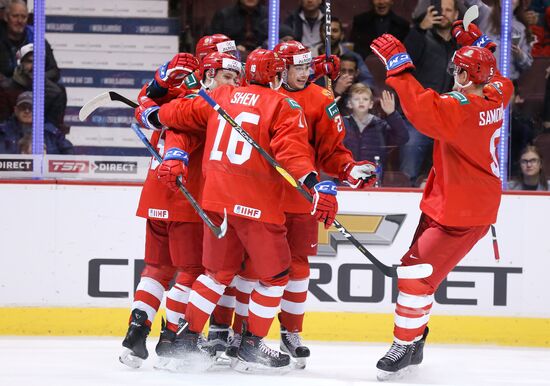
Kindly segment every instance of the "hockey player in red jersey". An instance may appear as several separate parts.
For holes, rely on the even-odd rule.
[[[248,328],[243,334],[235,368],[244,371],[260,368],[264,370],[288,368],[290,357],[268,347],[263,341],[277,311],[285,286],[288,282],[288,271],[291,257],[286,238],[284,208],[281,200],[285,182],[267,162],[202,99],[195,98],[191,101],[176,100],[157,109],[157,114],[149,112],[145,105],[136,109],[136,117],[146,125],[164,125],[190,133],[203,130],[207,125],[207,135],[203,164],[204,183],[202,206],[212,214],[220,216],[226,208],[229,212],[227,234],[221,241],[205,233],[203,263],[207,272],[198,278],[193,286],[186,312],[186,323],[178,337],[184,343],[183,351],[196,352],[202,329],[224,290],[240,270],[245,249],[260,280],[259,286],[252,291],[249,310]],[[250,135],[286,169],[312,191],[314,201],[309,211],[330,227],[337,210],[336,188],[333,182],[318,182],[307,142],[307,125],[301,108],[296,102],[273,90],[279,87],[285,66],[283,60],[270,50],[257,49],[249,55],[246,65],[247,86],[238,88],[220,87],[212,92],[212,97],[248,131]]]
[[[312,65],[312,56],[310,50],[297,41],[288,41],[277,45],[274,50],[285,62],[286,69],[280,91],[300,104],[303,109],[308,128],[308,138],[312,159],[317,169],[331,176],[342,180],[355,187],[362,186],[366,180],[368,185],[373,185],[376,178],[373,173],[375,169],[374,165],[368,161],[354,162],[350,151],[345,148],[342,142],[345,134],[342,118],[330,91],[310,82]],[[291,254],[290,279],[284,291],[279,315],[281,338],[280,348],[298,361],[297,368],[304,368],[306,359],[310,354],[309,348],[302,344],[299,334],[302,330],[309,279],[309,267],[308,256],[317,255],[318,224],[310,214],[310,206],[293,187],[287,184],[285,188],[284,208],[286,217],[285,225]],[[252,289],[254,278],[246,276],[253,273],[253,267],[238,275],[236,282],[237,309],[233,328],[238,341],[242,322],[247,316],[247,296]],[[317,67],[315,73],[324,75],[325,68],[337,62],[337,58],[331,58],[328,64],[324,55],[315,59],[313,68]],[[338,74],[338,68],[333,66],[331,75],[335,78]],[[228,349],[228,355],[233,356],[234,349]]]
[[[377,363],[380,381],[393,377],[410,365],[417,365],[422,362],[424,345],[428,331],[427,325],[435,291],[448,274],[486,233],[496,219],[501,197],[501,185],[497,153],[504,110],[513,92],[512,82],[498,73],[494,56],[489,49],[496,46],[471,23],[467,31],[460,21],[454,24],[453,35],[463,47],[456,51],[451,62],[455,82],[454,91],[441,95],[430,89],[423,88],[410,72],[414,66],[403,45],[392,35],[385,34],[373,41],[371,48],[387,66],[387,84],[397,92],[405,115],[417,130],[434,139],[433,163],[420,205],[422,214],[410,248],[401,259],[402,266],[426,263],[433,265],[433,274],[423,279],[398,279],[399,293],[395,310],[394,341],[388,352]]]
[[[197,200],[200,196],[203,138],[191,137],[192,143],[188,141],[188,137],[165,130],[153,132],[151,143],[166,160],[161,165],[153,159],[141,194],[137,215],[147,219],[146,232],[145,265],[134,298],[132,306],[131,324],[123,344],[128,350],[120,358],[122,362],[134,367],[140,364],[140,360],[147,357],[145,339],[162,300],[164,292],[174,277],[175,283],[167,294],[166,307],[167,324],[163,326],[160,340],[156,349],[158,356],[170,356],[179,320],[183,317],[187,303],[191,285],[204,270],[202,266],[202,244],[203,228],[201,220],[191,205],[178,190],[173,174],[180,166],[182,159],[178,148],[195,148],[189,164],[190,170],[187,180],[186,187]],[[197,60],[190,54],[178,54],[169,62],[160,68],[155,75],[155,81],[144,87],[139,96],[156,95],[155,100],[160,104],[182,94],[180,86],[185,76],[197,71],[202,82],[212,90],[219,85],[239,83],[242,65],[232,55],[214,52],[204,57],[199,66]]]

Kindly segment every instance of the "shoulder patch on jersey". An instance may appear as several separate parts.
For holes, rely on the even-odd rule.
[[[338,108],[336,104],[336,102],[332,102],[331,104],[327,106],[325,110],[326,110],[327,114],[328,115],[330,119],[332,119],[337,115],[340,113]]]
[[[290,98],[285,98],[285,99],[292,109],[301,109],[301,106],[294,100]]]
[[[199,83],[194,73],[192,73],[189,75],[184,79],[184,83],[188,89],[192,89],[197,87]]]
[[[501,95],[503,94],[503,92],[501,88],[502,87],[502,83],[500,82],[494,82],[489,84],[495,88],[497,92]]]
[[[461,105],[469,104],[470,103],[466,96],[463,94],[457,91],[452,91],[444,94],[452,97],[459,101]]]

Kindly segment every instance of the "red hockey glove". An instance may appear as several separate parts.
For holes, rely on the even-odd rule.
[[[475,24],[471,23],[468,27],[468,31],[464,30],[463,20],[456,20],[452,25],[452,35],[456,40],[459,45],[464,46],[474,46],[487,48],[493,52],[495,51],[497,46],[488,36],[483,34],[479,28]]]
[[[186,183],[188,171],[187,164],[188,166],[188,153],[178,148],[171,148],[166,153],[162,163],[158,166],[157,171],[158,179],[170,189],[174,191],[179,190],[176,182],[181,175],[181,183]]]
[[[179,87],[187,76],[189,75],[199,68],[199,62],[194,56],[188,53],[178,53],[172,60],[159,67],[156,72],[154,78],[156,83],[162,88]]]
[[[135,110],[135,117],[139,124],[148,129],[153,130],[159,130],[163,127],[158,118],[158,114],[159,106],[151,99],[145,96],[140,98],[139,105]]]
[[[313,196],[312,209],[311,214],[315,216],[318,221],[324,223],[325,230],[326,229],[330,228],[335,219],[336,214],[338,210],[338,203],[336,198],[337,192],[336,184],[331,181],[323,181],[316,184],[313,188],[311,192]]]
[[[339,177],[342,182],[347,184],[351,187],[355,189],[360,188],[365,186],[369,187],[374,185],[377,179],[376,170],[375,164],[369,161],[361,161],[359,162],[351,162],[346,165],[341,173]]]
[[[313,67],[314,73],[312,77],[312,81],[324,76],[328,76],[334,81],[339,76],[340,68],[340,58],[335,55],[331,55],[327,61],[326,55],[320,55],[315,57],[313,61]]]
[[[387,70],[387,77],[396,75],[407,70],[414,70],[415,67],[403,44],[391,34],[383,34],[371,43],[370,47],[374,53],[378,56],[385,65]]]

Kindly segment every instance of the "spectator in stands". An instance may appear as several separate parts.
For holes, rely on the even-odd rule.
[[[4,22],[4,17],[6,5],[8,1],[9,0],[0,0],[0,24],[3,24]]]
[[[344,32],[342,23],[338,17],[332,17],[331,24],[331,54],[336,55],[342,59],[342,55],[355,56],[358,67],[357,81],[363,83],[372,89],[374,88],[375,84],[374,79],[368,68],[360,55],[356,53],[343,44],[344,38]],[[321,43],[319,44],[311,50],[314,57],[325,53],[325,49],[326,41],[325,43],[326,34],[325,30],[326,22],[324,21],[320,24]]]
[[[525,13],[526,22],[530,25],[543,25],[544,23],[545,13],[547,9],[550,5],[550,0],[531,0]]]
[[[392,10],[393,0],[372,0],[372,9],[364,13],[357,15],[353,18],[352,30],[350,35],[351,40],[354,44],[354,51],[361,55],[363,59],[371,54],[370,45],[373,40],[385,33],[392,34],[402,42],[407,35],[409,30],[409,22],[395,14]]]
[[[533,61],[531,50],[532,37],[525,15],[527,0],[513,0],[512,5],[513,9],[512,22],[512,50],[510,70],[508,77],[512,80],[518,79],[521,73],[532,65]],[[488,37],[498,45],[500,45],[501,11],[501,0],[495,1],[493,6],[488,6],[481,0],[464,0],[464,4],[468,7],[475,4],[479,6],[479,17],[476,22],[480,29],[486,33]],[[495,53],[498,63],[500,51],[497,47]]]
[[[530,29],[536,40],[532,48],[532,57],[550,57],[550,5],[546,10],[541,19],[543,22],[539,25],[531,25]]]
[[[513,190],[542,191],[548,191],[548,182],[543,167],[542,156],[536,147],[529,145],[522,150],[519,161],[521,169],[521,174],[519,178],[510,181],[508,185],[508,189]]]
[[[453,76],[446,71],[448,65],[457,46],[451,34],[452,23],[457,20],[459,12],[455,0],[441,0],[442,15],[441,16],[429,2],[420,0],[413,13],[413,18],[418,21],[410,31],[404,42],[408,52],[416,66],[415,77],[425,88],[430,88],[439,93],[450,92],[454,83]],[[409,137],[409,141],[400,150],[400,170],[411,177],[411,184],[415,185],[418,177],[425,172],[422,168],[427,169],[431,168],[431,151],[433,144],[433,140],[417,131],[414,127],[407,122]]]
[[[28,145],[29,137],[32,137],[33,109],[33,97],[32,92],[27,91],[20,94],[17,98],[14,113],[8,120],[0,125],[0,153],[5,154],[13,154],[20,153],[23,147],[23,151],[28,151]],[[47,121],[44,125],[44,144],[47,153],[54,154],[73,154],[73,145],[66,139],[64,134],[59,129]],[[24,144],[27,140],[27,145]]]
[[[21,0],[12,0],[6,7],[4,17],[6,23],[0,24],[0,72],[7,77],[11,77],[17,65],[16,53],[22,47],[33,42],[34,36],[33,27],[27,25],[28,15],[28,10],[25,1]],[[60,72],[54,57],[51,47],[47,41],[45,42],[46,54],[45,60],[46,68],[46,77],[53,82],[59,81],[60,76]]]
[[[514,81],[514,89],[515,91],[510,103],[511,112],[510,129],[510,159],[515,161],[511,165],[511,174],[516,176],[519,172],[519,166],[516,161],[520,156],[520,152],[529,144],[534,140],[536,133],[536,126],[534,118],[531,114],[527,114],[522,111],[524,106],[525,100],[522,98],[519,85]]]
[[[265,6],[260,4],[260,0],[237,0],[236,4],[222,9],[216,12],[211,23],[208,34],[213,34],[220,33],[230,37],[235,40],[238,50],[246,56],[246,53],[260,47],[267,37],[267,23],[264,22],[267,18],[267,11]]]
[[[543,124],[544,129],[550,129],[550,68],[549,66],[546,70],[545,79],[546,77],[546,86],[544,98],[543,112],[542,116]],[[550,153],[548,156],[550,157]]]
[[[380,102],[382,110],[387,114],[385,120],[374,115],[370,112],[374,104],[373,93],[368,87],[361,83],[356,83],[351,86],[348,106],[351,110],[351,115],[343,117],[346,130],[344,144],[352,153],[355,160],[374,160],[374,156],[379,156],[383,166],[382,170],[386,169],[386,162],[389,151],[407,142],[408,136],[406,125],[400,113],[396,111],[394,94],[384,90]],[[382,180],[380,174],[377,179]]]
[[[291,27],[294,32],[293,35],[305,46],[311,49],[321,42],[320,29],[320,25],[324,19],[324,14],[321,8],[322,0],[300,0],[300,7],[285,20],[284,24]]]
[[[0,112],[0,121],[4,121],[13,113],[16,102],[18,96],[25,91],[32,91],[33,83],[33,44],[31,43],[22,47],[17,53],[18,63],[12,77],[0,81]],[[45,114],[45,120],[66,132],[67,130],[63,122],[67,100],[66,94],[63,88],[49,79],[45,79],[45,102],[44,106]]]
[[[337,102],[338,107],[343,115],[349,114],[348,104],[347,103],[349,96],[349,91],[352,85],[358,81],[359,69],[358,71],[359,61],[354,55],[349,55],[345,54],[340,57],[340,75],[333,84],[333,93]]]

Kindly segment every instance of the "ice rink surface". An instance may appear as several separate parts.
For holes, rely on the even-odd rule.
[[[121,338],[38,338],[0,337],[0,386],[53,385],[57,386],[140,385],[241,386],[308,386],[381,385],[376,379],[375,362],[388,350],[389,344],[310,343],[312,355],[305,370],[294,370],[284,375],[258,375],[240,374],[228,368],[218,367],[203,373],[173,373],[154,369],[156,336],[151,338],[148,345],[151,355],[141,368],[136,370],[130,369],[118,362],[118,356],[121,351]],[[427,343],[424,354],[424,363],[404,378],[385,384],[402,385],[550,385],[550,349],[475,346],[437,345]],[[274,348],[277,342],[270,342]]]

